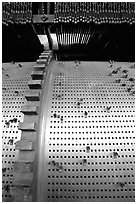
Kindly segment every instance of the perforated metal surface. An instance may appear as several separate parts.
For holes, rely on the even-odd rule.
[[[2,197],[3,201],[12,201],[12,199],[10,193],[9,188],[12,184],[13,170],[12,166],[15,160],[17,160],[18,155],[18,151],[15,150],[15,145],[16,141],[20,140],[21,135],[21,131],[19,130],[18,129],[18,124],[23,121],[23,115],[20,111],[22,106],[26,103],[26,98],[25,100],[24,93],[29,89],[28,84],[28,82],[31,78],[31,73],[33,69],[33,65],[36,63],[31,62],[27,63],[20,63],[20,67],[18,62],[14,64],[10,63],[5,63],[1,66],[3,66],[2,77],[2,131],[3,129],[2,136],[2,170],[3,174],[2,183]]]
[[[49,88],[47,93],[48,99],[45,105],[47,108],[46,116],[44,148],[41,170],[42,172],[40,185],[44,186],[42,196],[42,201],[123,201],[134,202],[135,183],[134,178],[134,159],[135,155],[134,148],[134,141],[135,137],[134,132],[135,123],[134,119],[135,113],[134,100],[134,96],[126,89],[135,83],[128,80],[134,76],[134,69],[129,68],[132,63],[114,63],[110,69],[108,62],[81,62],[77,69],[74,62],[66,62],[62,63],[54,62],[49,79]],[[118,73],[110,75],[110,73],[118,68]],[[128,70],[126,79],[122,77],[126,74],[124,70]],[[116,83],[116,79],[121,79],[121,83]]]

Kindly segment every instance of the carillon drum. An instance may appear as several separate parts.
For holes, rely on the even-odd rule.
[[[135,202],[135,2],[2,2],[2,9],[2,107],[2,202]]]

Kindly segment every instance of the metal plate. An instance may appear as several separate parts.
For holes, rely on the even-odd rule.
[[[39,175],[41,174],[40,186],[38,184],[38,201],[105,201],[109,202],[116,201],[123,201],[133,202],[135,199],[134,191],[135,191],[135,174],[134,170],[135,156],[134,148],[135,142],[135,137],[134,133],[135,123],[134,119],[135,115],[135,97],[125,90],[133,83],[129,81],[129,77],[134,77],[134,69],[129,68],[132,63],[121,63],[115,62],[111,69],[108,62],[81,62],[77,69],[74,62],[54,62],[51,68],[51,72],[48,77],[49,83],[48,92],[46,92],[48,100],[45,101],[46,122],[43,126],[45,130],[45,137],[43,145],[43,158],[39,167]],[[110,76],[108,75],[119,66],[122,67],[118,73]],[[128,78],[122,78],[124,69],[128,70]],[[116,84],[115,80],[121,78],[121,82]],[[121,86],[124,82],[127,86]],[[110,110],[106,109],[110,106]]]
[[[4,69],[2,75],[2,128],[3,132],[2,133],[2,172],[3,170],[2,179],[2,200],[7,202],[8,201],[12,201],[12,199],[10,193],[9,188],[12,184],[13,171],[12,166],[15,160],[17,160],[18,155],[18,151],[15,150],[15,145],[16,141],[20,140],[21,135],[21,131],[19,129],[18,131],[18,126],[19,122],[23,122],[23,119],[24,115],[20,112],[21,110],[22,104],[23,106],[26,102],[26,98],[25,100],[24,93],[29,89],[28,84],[28,82],[31,78],[31,73],[33,69],[34,62],[30,62],[26,63],[14,63],[16,64],[9,63],[5,63],[2,65]],[[5,122],[11,120],[15,119],[16,118],[15,122],[13,121],[6,125]]]

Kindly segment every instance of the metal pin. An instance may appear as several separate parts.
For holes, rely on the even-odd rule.
[[[117,70],[113,70],[112,73],[113,74],[117,74],[119,72]]]
[[[56,96],[58,97],[56,98],[61,99],[62,96],[64,96],[60,94]]]
[[[107,106],[106,108],[107,112],[109,112],[111,108],[111,106]]]
[[[113,65],[111,64],[109,65],[110,69]]]
[[[115,70],[120,71],[120,69],[123,67],[119,67]]]
[[[131,84],[130,87],[134,87],[135,85],[136,84]]]
[[[59,166],[58,167],[58,171],[61,173],[63,170],[63,166],[61,165]]]
[[[120,155],[116,152],[113,152],[113,155],[115,159]]]
[[[5,173],[6,171],[6,167],[2,168],[2,173]]]
[[[131,94],[131,95],[135,95],[135,89]]]
[[[15,122],[17,122],[17,118],[13,118],[13,122],[17,123]]]
[[[75,68],[78,69],[78,64],[76,64]]]
[[[63,117],[62,115],[60,119],[61,121],[62,123],[63,121]]]
[[[125,87],[127,85],[125,84],[121,84],[121,86]]]
[[[83,98],[81,98],[80,101],[83,101]]]
[[[55,114],[54,112],[53,117],[56,118],[57,116],[56,112]]]
[[[87,116],[88,114],[87,110],[86,112],[85,110],[84,115]]]
[[[5,126],[6,124],[8,129],[10,125],[10,123],[11,122],[7,121],[6,120],[5,124]]]
[[[18,95],[19,93],[19,91],[15,91],[15,94]]]
[[[8,73],[7,75],[6,73],[6,77],[9,77]]]
[[[83,165],[87,164],[87,159],[83,159],[82,161]]]
[[[7,185],[5,186],[4,187],[5,191],[9,192],[10,191],[10,187],[11,186]]]
[[[129,88],[128,87],[127,92],[129,92],[133,89]]]
[[[114,82],[119,83],[120,83],[121,79],[118,79]]]
[[[77,104],[79,107],[81,103],[79,102],[77,102]]]
[[[110,59],[109,61],[110,65],[112,62]]]
[[[117,186],[118,185],[123,188],[125,185],[125,183],[123,182],[117,182]]]
[[[56,163],[53,159],[53,161],[51,161],[50,165],[51,163],[54,167],[56,164]]]
[[[122,78],[127,78],[128,76],[128,74],[124,75],[123,74]]]
[[[60,115],[57,115],[57,118],[60,118]]]
[[[90,151],[90,146],[88,146],[86,148],[88,154]]]
[[[130,67],[130,68],[135,69],[135,64]]]
[[[13,145],[13,141],[14,143],[13,139],[11,139],[7,142],[11,145]]]
[[[127,70],[123,70],[123,73],[127,73],[129,71]]]
[[[23,64],[19,63],[19,67],[22,67],[22,65]]]
[[[133,78],[129,78],[129,81],[134,82],[136,80]]]

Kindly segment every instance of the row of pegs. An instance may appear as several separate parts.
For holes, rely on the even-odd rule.
[[[67,23],[71,22],[73,23],[86,22],[88,23],[93,22],[97,24],[108,23],[126,23],[133,24],[135,21],[135,6],[134,2],[66,2],[68,3],[62,2],[58,2],[56,3],[55,4],[55,15],[54,22],[57,23]]]
[[[2,5],[2,23],[5,25],[14,24],[12,23],[23,24],[30,23],[32,18],[32,2],[3,2]]]

